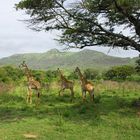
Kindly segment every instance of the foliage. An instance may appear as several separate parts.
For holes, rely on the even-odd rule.
[[[135,73],[135,69],[131,66],[123,65],[125,66],[119,66],[113,67],[106,72],[105,71],[104,77],[105,75],[105,79],[112,80],[124,80],[129,76],[130,76]]]
[[[11,82],[16,82],[20,81],[23,77],[24,76],[25,76],[23,71],[18,68],[16,68],[9,66],[4,66],[6,67],[1,67],[0,70],[0,82],[8,83]],[[31,70],[32,73],[36,80],[37,80],[42,83],[50,82],[57,78],[57,74],[56,71],[52,71],[50,70],[46,71],[36,70]]]
[[[136,71],[140,74],[140,60],[139,58],[136,62],[136,68],[135,66]]]
[[[57,71],[48,70],[47,72],[46,70],[46,78],[47,78],[49,82],[56,80],[58,76]]]
[[[14,68],[10,66],[4,66],[6,67],[1,67],[0,70],[0,82],[8,83],[9,82],[16,82],[22,78],[23,76],[23,75],[22,71],[16,68]]]
[[[68,77],[68,79],[74,80],[72,79],[78,79],[78,75],[74,72],[71,72]]]
[[[31,70],[32,73],[34,78],[38,81],[41,82],[45,82],[46,77],[45,76],[45,71],[37,70]]]
[[[127,77],[126,80],[131,81],[133,81],[140,82],[140,75],[138,74],[132,74],[132,75]]]
[[[46,71],[36,70],[32,70],[33,75],[35,78],[37,80],[42,83],[48,83],[49,81],[49,83],[57,79],[57,72],[55,71],[50,70]]]
[[[84,69],[84,74],[87,79],[93,80],[98,78],[99,76],[99,72],[97,70],[91,69],[86,69],[85,71]]]
[[[139,45],[140,37],[140,0],[84,0],[74,1],[70,2],[69,0],[21,0],[16,6],[17,10],[21,9],[26,11],[26,14],[30,15],[30,19],[28,21],[30,29],[31,28],[38,31],[43,30],[47,31],[50,30],[61,30],[62,32],[61,38],[59,39],[60,43],[66,44],[67,46],[81,48],[88,46],[102,45],[113,46],[121,47],[125,49],[131,48],[140,51],[140,43]],[[131,33],[125,35],[124,31],[127,29]],[[121,28],[121,31],[118,30]]]

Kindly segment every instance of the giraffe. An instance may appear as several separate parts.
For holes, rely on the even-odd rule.
[[[32,90],[35,90],[37,93],[38,100],[40,98],[40,94],[39,90],[41,89],[41,85],[39,81],[35,80],[33,76],[32,75],[31,71],[30,70],[26,64],[24,60],[19,66],[19,68],[22,68],[23,69],[25,74],[27,78],[28,86],[27,100],[27,104],[28,103],[32,104]]]
[[[86,97],[86,92],[89,92],[90,96],[90,100],[93,101],[94,99],[94,87],[93,83],[92,83],[85,78],[78,67],[76,67],[75,72],[78,73],[81,83],[82,95],[83,101],[85,101]]]
[[[66,89],[69,89],[71,92],[71,102],[73,100],[74,96],[74,92],[73,87],[74,89],[74,83],[71,81],[67,80],[63,74],[61,72],[59,68],[57,70],[60,77],[61,84],[61,88],[59,92],[59,97],[60,95],[60,93]]]

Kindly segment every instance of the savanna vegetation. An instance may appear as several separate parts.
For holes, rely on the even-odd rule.
[[[63,71],[64,75],[70,80],[74,81],[74,88],[75,96],[73,101],[71,103],[70,96],[70,91],[66,90],[61,96],[58,96],[58,92],[60,88],[59,79],[57,71],[41,71],[33,70],[31,71],[36,80],[40,81],[42,85],[40,100],[39,106],[36,102],[36,96],[37,95],[33,94],[33,102],[31,105],[26,103],[27,87],[27,80],[24,75],[24,74],[19,68],[14,68],[9,66],[5,67],[1,67],[0,70],[0,137],[1,140],[22,140],[30,138],[40,140],[55,140],[60,140],[64,139],[69,140],[81,139],[88,140],[94,139],[99,140],[109,139],[114,140],[129,140],[127,139],[135,140],[139,140],[140,134],[140,92],[140,76],[134,67],[128,66],[122,66],[114,67],[102,73],[93,69],[86,69],[81,71],[87,78],[94,83],[95,89],[95,98],[93,103],[88,99],[90,98],[87,93],[86,102],[82,102],[82,97],[80,84],[76,73],[67,71]],[[125,72],[125,77],[121,75]]]
[[[82,102],[80,82],[77,75],[72,71],[63,71],[67,78],[73,81],[75,94],[73,102],[70,99],[70,94],[68,90],[64,91],[63,95],[58,96],[58,92],[60,88],[58,73],[55,71],[43,71],[31,70],[32,76],[29,71],[27,79],[24,74],[20,69],[11,67],[9,66],[0,68],[0,140],[22,140],[26,139],[49,140],[102,140],[108,139],[115,140],[140,140],[140,67],[140,63],[138,59],[135,67],[126,65],[113,67],[104,71],[96,70],[91,68],[81,70],[84,75],[81,79],[87,78],[94,83],[94,91],[95,97],[93,102],[89,100],[89,94],[86,98],[86,101]],[[99,46],[120,47],[124,49],[133,49],[140,52],[140,2],[139,0],[80,0],[71,2],[67,0],[21,0],[16,6],[16,10],[24,10],[30,17],[27,21],[29,27],[37,31],[46,30],[44,31],[59,30],[61,34],[58,40],[61,43],[68,46],[68,48],[83,48],[89,46]],[[33,103],[31,104],[26,103],[27,89],[27,80],[30,77],[30,82],[33,82],[34,78],[41,83],[41,93],[39,105],[36,101],[36,95],[33,93]],[[72,65],[75,60],[79,61],[78,57],[73,57],[73,59],[71,58],[70,64]],[[39,67],[39,63],[34,59],[32,59],[37,67]],[[68,59],[58,59],[61,64]],[[85,60],[84,55],[82,53],[82,60]],[[126,34],[126,29],[130,34]],[[55,64],[57,58],[55,56]]]

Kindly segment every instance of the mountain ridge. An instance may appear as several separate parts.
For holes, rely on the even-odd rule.
[[[7,57],[0,59],[0,66],[9,65],[18,66],[24,59],[30,67],[30,68],[35,69],[40,69],[44,70],[49,69],[54,69],[58,68],[58,67],[67,69],[71,69],[77,66],[81,67],[82,68],[93,68],[97,69],[102,68],[107,68],[118,65],[134,65],[134,63],[137,58],[123,58],[110,56],[98,51],[90,50],[86,49],[78,52],[62,52],[56,49],[52,49],[48,51],[43,53],[35,53],[17,54],[13,55],[9,57]]]

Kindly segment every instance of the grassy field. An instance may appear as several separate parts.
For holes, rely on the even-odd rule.
[[[35,95],[33,97],[33,104],[31,105],[27,104],[25,100],[27,91],[25,86],[21,85],[14,88],[8,92],[7,91],[0,94],[0,140],[23,140],[31,138],[31,139],[44,140],[109,140],[140,140],[140,119],[139,108],[132,104],[135,104],[134,100],[140,98],[140,87],[139,83],[127,82],[120,83],[108,81],[103,81],[95,84],[96,89],[95,92],[95,99],[92,104],[89,99],[89,95],[87,95],[87,100],[84,104],[82,101],[80,87],[76,81],[75,90],[75,98],[73,102],[70,102],[70,97],[69,91],[65,91],[64,94],[59,97],[58,94],[58,88],[57,83],[52,83],[49,91],[43,90],[40,101],[40,103],[37,107]]]

